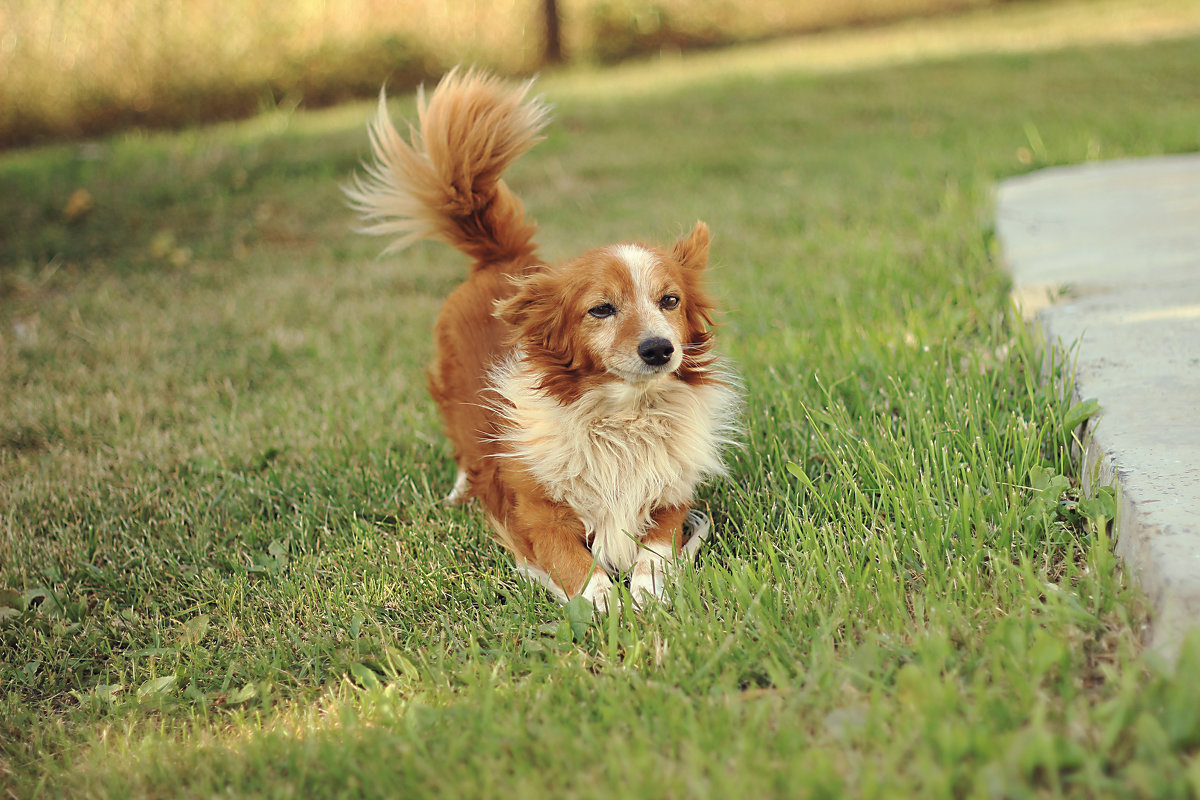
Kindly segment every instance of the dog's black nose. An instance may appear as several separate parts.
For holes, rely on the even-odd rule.
[[[638,354],[647,365],[654,366],[660,366],[667,363],[673,354],[674,348],[672,344],[668,339],[660,337],[645,339],[638,345]]]

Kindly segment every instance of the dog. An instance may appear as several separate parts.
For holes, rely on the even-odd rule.
[[[498,540],[512,552],[520,575],[547,588],[561,603],[578,594],[603,611],[612,603],[615,579],[628,572],[630,593],[637,606],[653,599],[667,602],[666,580],[709,532],[708,517],[689,510],[701,482],[726,473],[722,452],[736,440],[741,399],[736,380],[713,351],[713,305],[702,284],[711,238],[703,221],[667,249],[631,242],[598,247],[557,265],[542,262],[533,239],[538,228],[500,176],[509,165],[540,140],[550,112],[543,100],[529,97],[532,81],[513,85],[481,71],[456,69],[445,75],[427,101],[423,89],[418,95],[418,122],[406,142],[393,127],[382,90],[377,114],[368,127],[372,155],[344,191],[364,222],[361,232],[396,237],[385,254],[424,239],[446,242],[474,260],[469,276],[448,296],[435,326],[435,356],[427,382],[455,449],[458,473],[447,503],[479,499]]]

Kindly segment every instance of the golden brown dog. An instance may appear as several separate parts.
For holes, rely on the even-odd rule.
[[[392,250],[426,238],[446,242],[475,260],[469,277],[447,299],[436,325],[436,354],[428,382],[455,447],[459,474],[448,500],[480,499],[500,541],[513,552],[522,575],[548,587],[561,600],[579,594],[603,609],[608,606],[613,577],[631,569],[630,590],[635,601],[664,597],[665,583],[690,535],[694,545],[708,533],[708,519],[689,510],[697,486],[706,478],[724,473],[721,452],[734,435],[740,398],[712,351],[712,304],[700,284],[708,259],[709,229],[702,223],[668,249],[627,242],[593,249],[560,265],[540,261],[533,239],[537,229],[500,177],[506,166],[536,143],[549,115],[546,105],[528,97],[530,84],[510,85],[475,71],[454,71],[445,77],[428,100],[419,96],[419,123],[405,143],[390,122],[383,96],[370,132],[374,159],[346,191],[371,233],[398,237]]]

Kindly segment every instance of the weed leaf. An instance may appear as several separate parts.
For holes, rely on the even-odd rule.
[[[569,600],[565,607],[566,617],[572,637],[575,642],[582,642],[591,623],[594,610],[592,604],[579,594]]]
[[[802,483],[807,490],[811,491],[815,491],[815,487],[811,479],[799,464],[791,461],[787,461],[785,466],[788,472]]]
[[[200,615],[184,623],[183,630],[180,635],[181,644],[196,645],[202,640],[210,625],[210,619],[208,615]]]
[[[377,674],[369,667],[361,663],[356,662],[349,665],[348,670],[351,675],[358,684],[365,688],[373,689],[381,687],[381,682]]]
[[[1064,417],[1063,426],[1066,431],[1072,431],[1081,424],[1099,412],[1100,408],[1099,402],[1094,398],[1090,398],[1074,404],[1067,411]]]
[[[168,694],[173,690],[178,680],[177,676],[171,675],[150,679],[145,682],[138,688],[137,693],[138,699],[141,700],[151,697],[160,696]]]
[[[241,704],[257,697],[258,693],[256,685],[252,682],[244,685],[231,696],[228,701],[229,704]]]

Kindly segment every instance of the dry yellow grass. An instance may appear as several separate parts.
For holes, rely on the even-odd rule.
[[[324,103],[373,91],[381,82],[410,83],[463,61],[478,63],[508,74],[536,69],[542,47],[541,0],[341,0],[335,3],[307,0],[281,4],[258,0],[193,0],[185,4],[143,0],[11,0],[0,6],[0,146],[51,136],[81,135],[131,124],[178,124],[246,114],[264,106]],[[611,60],[635,54],[747,40],[914,15],[926,15],[994,4],[996,0],[775,0],[660,0],[650,3],[621,0],[559,0],[566,52],[582,60]]]
[[[1200,3],[1195,0],[1067,0],[1060,2],[1012,4],[982,8],[963,14],[933,18],[910,19],[864,30],[829,31],[817,36],[788,37],[748,47],[733,47],[659,64],[653,85],[643,79],[644,72],[636,66],[606,70],[601,77],[590,71],[563,74],[559,89],[589,95],[640,93],[640,89],[665,92],[683,85],[725,77],[767,76],[786,70],[825,73],[867,69],[958,57],[971,53],[1038,52],[1079,45],[1130,44],[1187,37],[1200,33]]]

